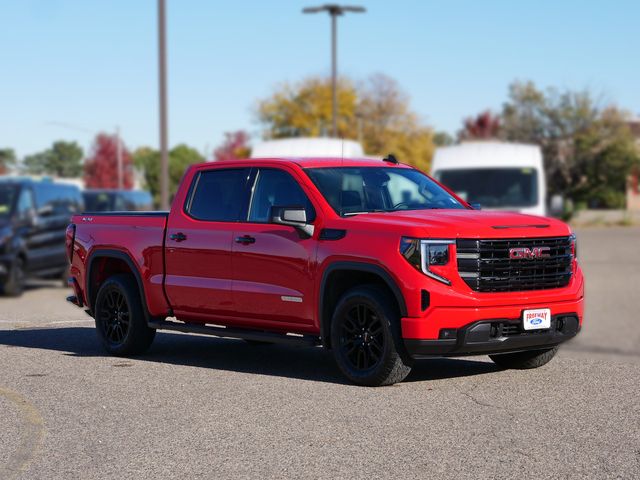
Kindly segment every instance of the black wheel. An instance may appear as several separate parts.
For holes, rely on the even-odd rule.
[[[94,314],[98,336],[104,347],[109,353],[121,356],[134,355],[144,353],[150,346],[155,336],[155,330],[148,327],[146,321],[137,285],[133,278],[128,275],[115,275],[106,280],[101,287],[96,298]]]
[[[507,369],[529,369],[541,367],[549,362],[556,354],[559,348],[557,345],[555,347],[548,349],[527,351],[501,354],[489,355],[492,361],[502,368]]]
[[[399,316],[395,303],[385,290],[376,286],[361,286],[348,291],[340,300],[333,315],[331,327],[331,344],[338,367],[347,378],[356,384],[368,386],[390,385],[401,381],[410,373],[411,367],[403,362],[398,352],[397,342],[400,340],[394,332],[394,323],[398,326]]]
[[[24,262],[22,258],[16,257],[11,267],[7,278],[2,286],[3,293],[8,296],[15,297],[22,295],[24,288],[25,279]]]

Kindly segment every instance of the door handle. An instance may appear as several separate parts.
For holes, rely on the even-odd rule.
[[[248,235],[243,235],[245,236],[236,237],[234,242],[246,245],[255,243],[255,238]]]
[[[187,239],[187,236],[181,232],[177,232],[179,233],[172,234],[168,237],[172,240],[177,242],[181,242]]]

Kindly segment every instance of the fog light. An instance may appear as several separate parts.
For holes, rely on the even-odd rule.
[[[456,339],[457,337],[457,329],[441,329],[439,335],[439,339]]]

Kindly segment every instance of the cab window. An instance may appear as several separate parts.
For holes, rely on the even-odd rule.
[[[216,169],[200,172],[196,177],[192,185],[192,192],[185,210],[192,217],[198,220],[211,221],[239,221],[245,193],[245,187],[248,175],[248,169]]]
[[[311,203],[298,183],[290,174],[282,170],[274,169],[260,169],[257,174],[249,207],[248,221],[255,223],[270,223],[272,207],[305,207],[308,222],[312,222],[315,218],[315,211]]]

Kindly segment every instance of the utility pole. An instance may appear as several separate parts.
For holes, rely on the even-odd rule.
[[[120,128],[118,125],[116,128],[116,135],[117,149],[116,153],[117,157],[117,165],[118,185],[118,189],[121,190],[124,188],[123,175],[123,166],[122,151],[122,147],[120,133]]]
[[[167,102],[166,58],[166,15],[165,0],[158,0],[158,46],[159,72],[159,118],[160,152],[161,160],[160,179],[161,207],[164,211],[169,209],[169,201],[168,168],[169,160],[168,155]]]
[[[362,13],[366,12],[366,8],[359,6],[342,6],[335,4],[328,4],[317,7],[308,7],[303,9],[303,13],[308,14],[327,12],[331,17],[331,45],[332,67],[332,137],[338,137],[337,124],[337,112],[338,108],[337,93],[337,17],[342,15],[347,12],[358,13]]]

